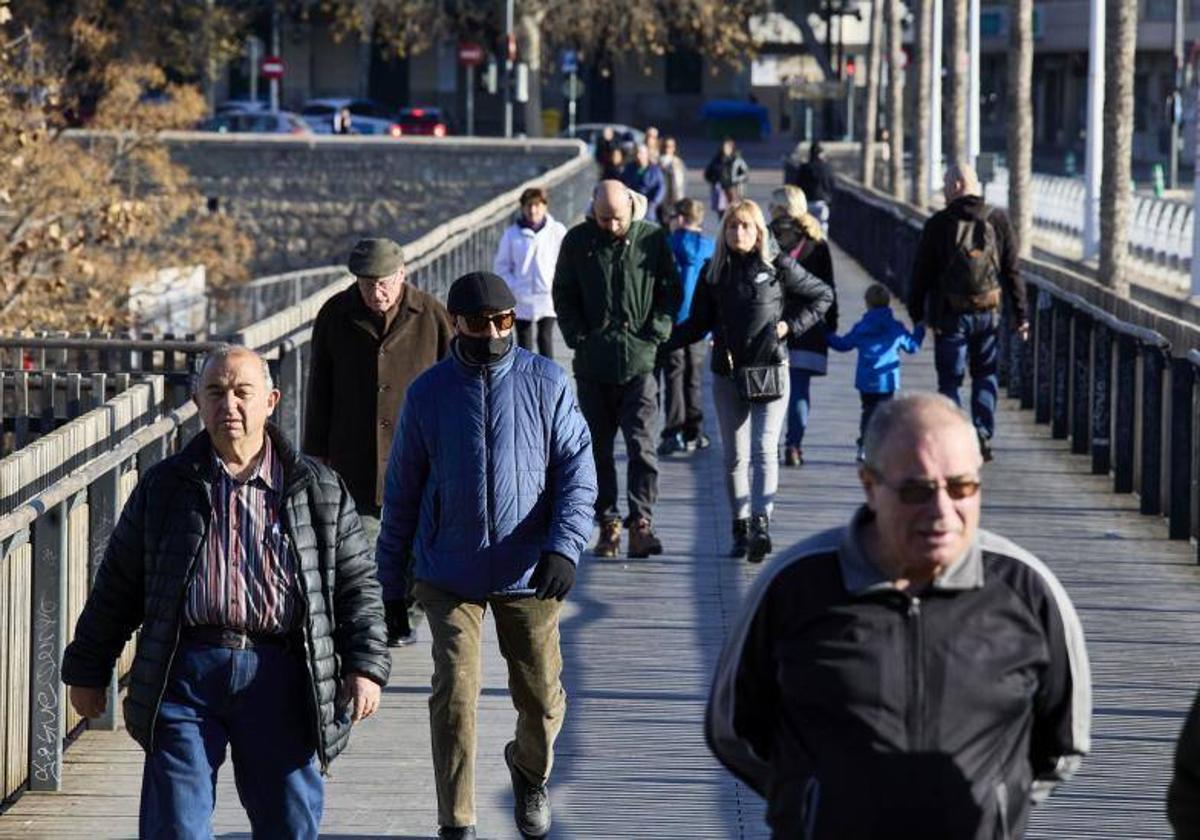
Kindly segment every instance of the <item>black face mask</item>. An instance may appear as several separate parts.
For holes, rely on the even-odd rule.
[[[480,365],[487,365],[500,360],[508,352],[512,342],[512,333],[505,337],[480,337],[461,334],[457,336],[456,340],[460,353],[465,361],[471,364]]]

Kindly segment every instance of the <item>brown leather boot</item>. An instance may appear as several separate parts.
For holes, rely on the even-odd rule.
[[[663,548],[660,540],[656,537],[648,520],[640,518],[634,521],[630,529],[627,557],[633,558],[644,558],[654,555],[662,554]]]
[[[620,519],[613,519],[602,522],[600,535],[592,551],[594,557],[613,558],[619,554],[622,527]]]

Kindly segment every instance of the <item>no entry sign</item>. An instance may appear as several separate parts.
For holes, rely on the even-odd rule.
[[[484,61],[485,54],[483,48],[480,44],[471,42],[463,42],[458,45],[458,60],[461,65],[468,66],[474,66],[480,64]]]
[[[275,56],[267,56],[262,59],[260,66],[261,75],[268,79],[279,79],[283,77],[286,69],[286,65],[282,58]]]

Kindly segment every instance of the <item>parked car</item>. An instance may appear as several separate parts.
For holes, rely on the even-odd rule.
[[[197,128],[202,131],[210,131],[222,133],[256,133],[302,135],[314,134],[308,124],[295,113],[283,111],[277,112],[253,112],[229,111],[215,116],[200,123]]]
[[[301,109],[300,114],[316,134],[333,134],[333,116],[343,107],[349,108],[351,115],[351,127],[352,133],[364,135],[387,135],[397,137],[402,135],[401,127],[384,106],[369,99],[358,99],[339,97],[311,99],[305,102]]]
[[[645,135],[643,131],[626,125],[611,123],[584,123],[576,125],[574,132],[564,129],[558,136],[565,138],[572,138],[581,140],[588,144],[589,150],[594,156],[597,142],[605,127],[613,127],[614,134],[627,158],[632,155],[637,145],[645,141]]]
[[[427,136],[444,137],[451,133],[449,120],[445,112],[440,108],[429,106],[415,106],[400,109],[398,119],[401,129],[406,136]]]
[[[265,100],[237,99],[229,99],[217,105],[215,111],[217,115],[236,112],[267,112],[270,106],[269,102]]]

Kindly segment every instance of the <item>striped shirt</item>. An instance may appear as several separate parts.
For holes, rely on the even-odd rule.
[[[296,563],[280,518],[283,483],[283,467],[267,437],[258,467],[248,481],[237,481],[214,452],[210,525],[184,608],[184,625],[210,625],[253,633],[282,633],[291,631],[299,598],[295,583]]]

